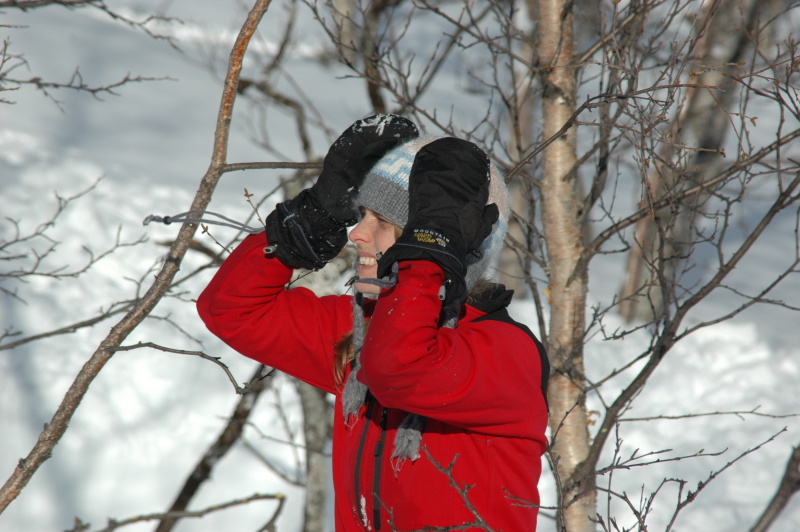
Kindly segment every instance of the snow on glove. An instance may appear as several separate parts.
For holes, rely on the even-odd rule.
[[[350,226],[357,222],[357,214],[352,203],[367,173],[384,154],[399,144],[418,136],[417,128],[412,122],[400,116],[388,114],[378,114],[355,122],[334,142],[324,160],[322,170],[317,181],[311,189],[320,207],[336,220]]]
[[[486,154],[472,142],[450,137],[431,142],[417,153],[409,176],[409,218],[402,234],[379,260],[378,277],[386,276],[395,262],[406,260],[429,260],[438,263],[444,271],[449,285],[446,292],[445,304],[463,299],[466,295],[465,279],[468,253],[477,254],[481,243],[491,232],[493,223],[498,219],[499,213],[496,204],[486,205],[489,195],[490,163]]]
[[[266,226],[269,245],[266,249],[267,254],[276,256],[288,267],[318,270],[338,254],[347,241],[346,227],[355,223],[358,217],[352,203],[367,172],[385,153],[397,145],[419,135],[416,126],[405,118],[388,114],[378,114],[355,122],[334,142],[324,160],[322,170],[315,184],[292,199],[277,205],[275,210],[267,217]]]

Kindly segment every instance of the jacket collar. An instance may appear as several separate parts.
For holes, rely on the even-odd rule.
[[[511,302],[514,291],[507,289],[504,284],[492,283],[490,287],[478,293],[468,297],[468,302],[463,305],[461,314],[459,320],[463,319],[469,321],[508,306]],[[365,316],[370,317],[374,310],[377,299],[371,298],[363,298],[362,302],[362,306]]]
[[[495,311],[508,306],[511,302],[514,291],[508,289],[502,284],[493,283],[489,288],[469,297],[462,314],[461,318],[468,321]],[[471,308],[477,310],[477,313],[471,312]]]

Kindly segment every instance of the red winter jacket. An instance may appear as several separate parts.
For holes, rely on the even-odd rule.
[[[404,531],[469,524],[477,519],[449,479],[455,480],[472,508],[494,531],[515,532],[535,530],[539,497],[537,488],[546,441],[547,408],[543,394],[543,351],[527,329],[509,319],[505,310],[510,293],[503,299],[489,298],[483,311],[467,304],[455,330],[437,327],[441,306],[437,293],[445,277],[437,264],[425,261],[401,262],[397,286],[382,293],[375,304],[361,355],[360,378],[371,391],[355,423],[345,424],[340,403],[341,388],[334,383],[334,345],[352,329],[352,296],[316,296],[306,288],[285,289],[292,272],[278,260],[264,258],[265,234],[249,236],[228,258],[198,300],[198,312],[210,331],[242,354],[301,379],[336,396],[333,443],[336,531],[393,530]],[[410,412],[426,417],[420,458],[394,467],[390,460],[396,429]]]

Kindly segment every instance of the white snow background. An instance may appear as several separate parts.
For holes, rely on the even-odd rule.
[[[49,235],[62,243],[47,264],[75,269],[86,262],[85,246],[98,254],[112,246],[118,233],[125,243],[147,236],[146,244],[120,249],[77,279],[34,278],[17,286],[22,300],[0,295],[0,327],[29,335],[91,317],[103,305],[134,296],[139,278],[146,289],[165,247],[157,243],[175,235],[176,228],[140,224],[147,214],[173,214],[187,207],[207,166],[221,90],[221,81],[202,66],[203,51],[215,47],[223,56],[245,16],[238,1],[168,2],[121,0],[110,5],[139,19],[158,7],[185,22],[168,28],[186,50],[183,54],[91,9],[40,8],[28,14],[7,10],[2,29],[36,74],[65,82],[78,65],[88,84],[112,83],[128,74],[171,79],[130,84],[98,101],[85,94],[54,90],[62,109],[29,87],[4,96],[16,103],[0,107],[0,239],[11,239],[13,228],[5,219],[18,219],[23,235],[48,218],[58,205],[54,192],[65,198],[85,190],[102,177],[94,190],[69,205]],[[201,454],[217,436],[238,397],[220,367],[198,358],[141,349],[116,354],[95,380],[59,446],[21,494],[0,517],[0,532],[57,531],[72,528],[75,516],[101,529],[108,519],[165,511]],[[640,489],[647,495],[663,477],[687,479],[688,490],[743,452],[788,427],[775,441],[741,460],[705,489],[678,519],[675,530],[713,532],[748,530],[774,492],[793,445],[800,444],[799,419],[731,415],[622,424],[623,454],[671,449],[665,457],[728,450],[719,457],[701,457],[615,473],[612,487],[638,501]],[[631,416],[753,410],[766,414],[800,413],[800,363],[796,314],[761,306],[732,321],[697,332],[674,348],[635,403]],[[0,353],[0,479],[5,482],[19,459],[27,454],[73,379],[116,319],[112,318],[94,327]],[[124,344],[150,340],[173,348],[204,351],[221,357],[241,382],[249,376],[254,364],[228,349],[204,330],[191,302],[212,275],[208,269],[183,283],[181,293],[160,303],[153,315],[176,322],[185,333],[161,319],[147,320]],[[218,466],[191,506],[195,509],[255,493],[286,492],[288,499],[277,530],[299,531],[303,490],[282,481],[239,444]],[[302,55],[313,52],[314,36],[297,50],[298,82],[318,86],[311,94],[337,132],[369,110],[362,88],[356,81],[303,79]],[[210,208],[242,220],[250,213],[241,191],[263,194],[275,187],[278,172],[260,171],[225,175]],[[180,523],[181,531],[254,530],[263,525],[276,503],[260,502]],[[594,338],[586,349],[590,374],[600,375],[626,360],[647,341],[641,335],[613,343]],[[784,217],[772,228],[758,256],[739,273],[743,278],[763,276],[795,238],[793,220]],[[264,394],[252,422],[264,433],[283,440],[287,436],[272,414],[278,400],[296,414],[288,423],[297,431],[296,398],[286,386],[276,394]],[[252,143],[244,127],[235,121],[229,148],[229,162],[268,160]],[[294,459],[290,446],[262,439],[256,431],[247,431],[248,441],[288,468]],[[618,274],[600,264],[592,270],[594,294],[619,286]],[[794,499],[772,531],[800,531],[800,501]],[[675,504],[673,488],[658,496],[652,530],[658,530]],[[277,113],[269,119],[274,142],[293,136],[293,125]],[[512,312],[535,328],[531,301],[515,301]],[[555,504],[547,464],[540,486],[544,504]],[[795,279],[775,296],[797,300],[800,283]],[[189,253],[179,278],[207,261]],[[129,531],[153,530],[152,522],[124,527]],[[318,138],[315,149],[323,154],[330,139]],[[223,242],[233,230],[211,229]],[[286,141],[287,158],[302,156]],[[553,530],[552,522],[542,517],[539,530]],[[630,515],[616,504],[612,515]],[[601,466],[612,459],[613,441]],[[241,120],[244,106],[239,102],[236,117]]]

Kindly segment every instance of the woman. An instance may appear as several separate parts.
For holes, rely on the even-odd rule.
[[[331,147],[316,185],[280,205],[268,216],[266,233],[249,236],[230,255],[198,300],[198,312],[211,331],[240,353],[305,381],[336,396],[333,444],[336,531],[399,530],[458,526],[483,520],[493,531],[535,531],[542,455],[545,449],[547,363],[543,348],[527,328],[511,320],[506,310],[512,292],[482,280],[502,244],[508,219],[506,188],[484,153],[472,143],[454,138],[420,139],[412,123],[393,115],[380,115],[355,122]],[[294,268],[318,269],[337,254],[345,243],[347,225],[359,219],[349,236],[358,249],[354,295],[317,297],[308,289],[287,287]]]

